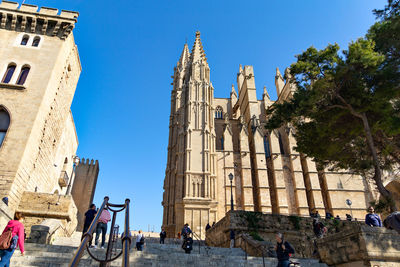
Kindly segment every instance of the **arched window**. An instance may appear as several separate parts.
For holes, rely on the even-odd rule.
[[[0,107],[0,148],[2,144],[8,129],[10,122],[10,117],[8,113],[4,108]]]
[[[29,37],[28,35],[24,35],[22,39],[20,44],[24,46],[28,43]]]
[[[9,83],[13,75],[16,68],[16,65],[14,64],[9,64],[6,71],[2,81],[2,83]]]
[[[223,110],[221,106],[217,106],[216,109],[215,114],[215,118],[218,119],[223,119]]]
[[[33,41],[32,44],[33,47],[38,47],[40,42],[40,37],[36,36]]]
[[[29,73],[30,69],[28,66],[21,68],[21,72],[17,81],[18,86],[19,85],[23,85],[25,82]]]
[[[266,158],[267,158],[271,157],[271,153],[270,148],[269,140],[268,136],[264,136],[264,144],[265,154]]]

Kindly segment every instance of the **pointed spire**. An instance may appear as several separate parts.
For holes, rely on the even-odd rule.
[[[197,31],[195,41],[191,52],[190,59],[190,60],[192,63],[197,61],[199,60],[203,60],[206,64],[207,62],[206,56],[203,48],[200,37],[200,33],[201,32]]]
[[[231,96],[232,94],[235,95],[237,98],[237,94],[235,90],[234,84],[232,84],[231,92]]]
[[[239,73],[243,72],[243,69],[241,63],[239,66]]]
[[[187,43],[185,43],[184,47],[179,60],[178,63],[178,67],[183,67],[185,66],[189,59],[190,54],[189,51]]]
[[[282,77],[282,76],[278,67],[276,69],[276,78],[281,77]]]
[[[264,91],[263,96],[265,97],[266,96],[269,100],[270,98],[270,97],[267,91],[267,89],[265,85],[264,87]]]

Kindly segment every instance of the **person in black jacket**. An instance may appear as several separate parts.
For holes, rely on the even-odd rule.
[[[85,214],[85,218],[84,225],[82,233],[82,238],[80,239],[83,239],[84,235],[87,231],[97,213],[95,204],[91,204],[89,209]],[[92,240],[90,240],[89,245],[92,246]]]
[[[289,259],[291,255],[295,253],[294,249],[289,242],[283,240],[283,236],[282,233],[276,233],[275,237],[277,242],[276,247],[275,245],[275,250],[277,254],[278,263],[277,267],[289,267],[290,262]]]
[[[160,244],[164,244],[164,241],[167,235],[165,230],[164,229],[163,227],[162,230],[160,233]]]

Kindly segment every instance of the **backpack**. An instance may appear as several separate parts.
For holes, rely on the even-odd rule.
[[[12,238],[12,228],[8,228],[7,231],[3,232],[0,236],[0,250],[9,249],[11,244]]]
[[[144,244],[144,241],[145,239],[143,234],[140,240],[140,244]]]

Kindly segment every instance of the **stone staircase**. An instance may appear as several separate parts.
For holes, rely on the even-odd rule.
[[[199,247],[195,244],[191,254],[185,254],[176,240],[167,240],[166,244],[158,244],[158,239],[152,238],[147,238],[143,252],[138,251],[132,246],[130,254],[130,265],[136,267],[155,266],[159,267],[176,266],[211,267],[221,267],[225,266],[240,267],[250,267],[263,266],[262,262],[262,258],[254,257],[247,257],[246,261],[244,251],[238,248],[232,249],[201,246],[199,251]],[[11,262],[11,266],[35,267],[66,267],[73,255],[79,243],[79,239],[70,239],[68,244],[68,239],[59,239],[54,242],[61,245],[26,244],[26,251],[25,256],[21,256],[19,251],[16,251]],[[314,259],[298,259],[302,267],[314,266],[319,267],[327,267],[327,265],[320,263]],[[86,251],[82,258],[79,266],[100,266],[97,262],[91,259]],[[265,266],[277,266],[276,259],[265,258]],[[99,257],[104,257],[105,249],[91,249]],[[121,258],[120,258],[111,264],[111,267],[121,267]],[[120,246],[116,249],[120,251]]]

